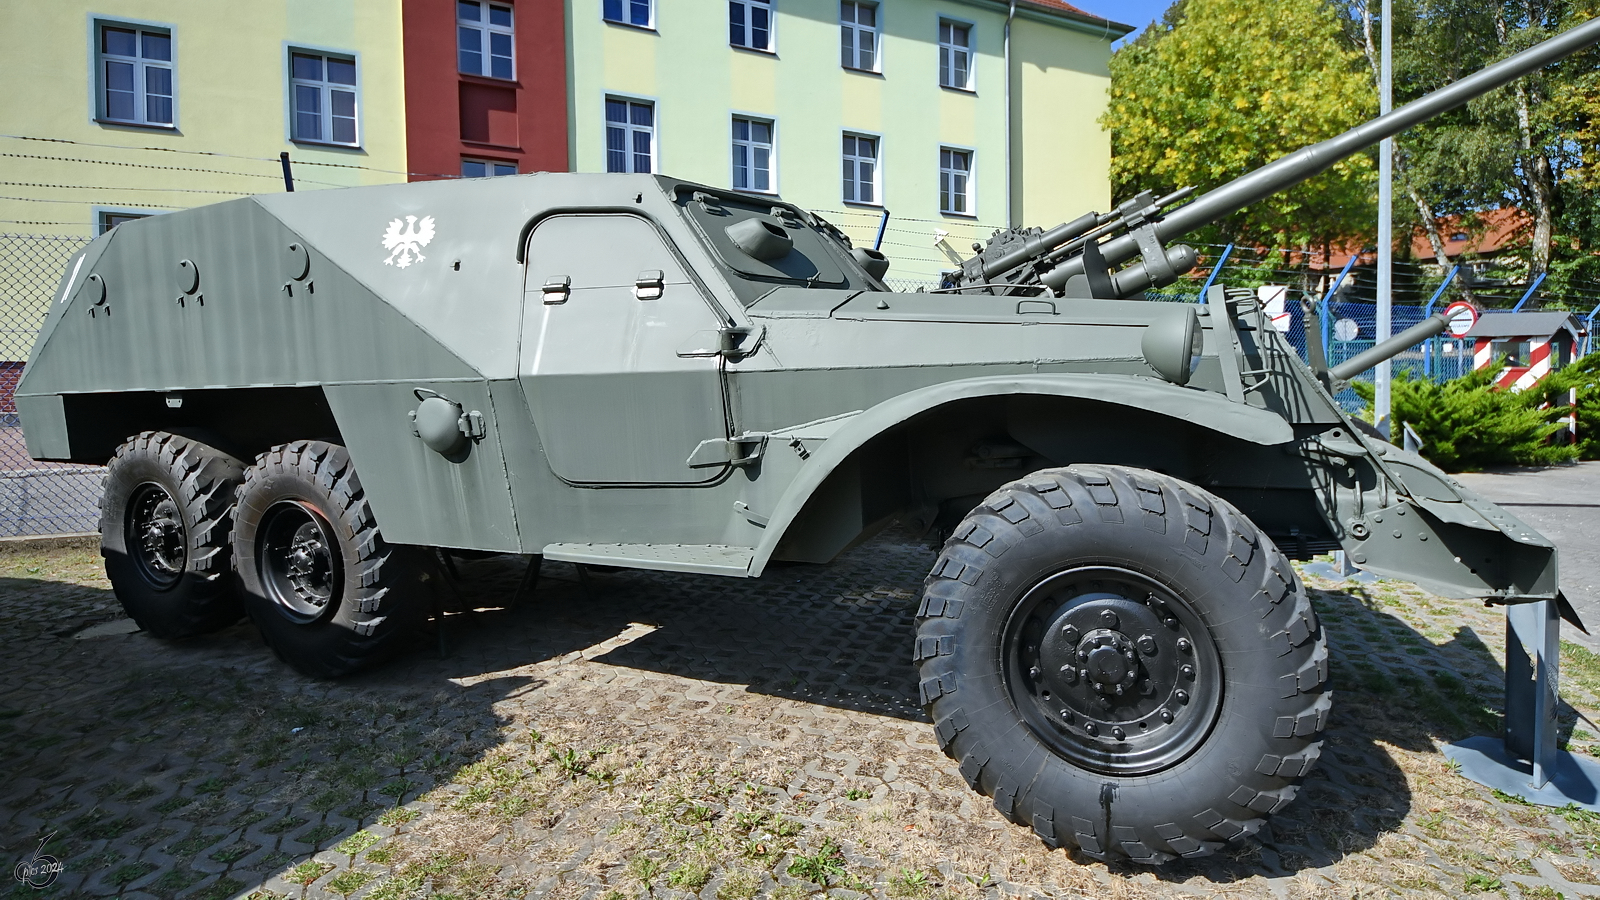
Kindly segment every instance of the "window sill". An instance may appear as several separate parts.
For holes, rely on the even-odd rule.
[[[474,141],[462,138],[461,143],[472,147],[520,154],[524,152],[520,146],[510,145],[503,145],[486,142]]]
[[[861,201],[843,200],[841,202],[848,206],[875,209],[881,209],[885,206],[882,202],[876,201],[867,202]]]
[[[177,132],[178,128],[175,124],[157,123],[148,123],[125,120],[117,120],[100,117],[93,119],[97,124],[146,130]]]
[[[775,49],[764,49],[735,44],[729,43],[730,49],[776,59],[778,56]]]
[[[880,70],[873,70],[841,65],[841,69],[845,72],[874,78],[883,79],[884,77]]]
[[[363,151],[363,147],[358,144],[348,144],[297,138],[291,138],[290,142],[298,146],[326,149],[336,149],[358,151]]]
[[[457,71],[459,78],[467,83],[480,84],[487,86],[522,88],[520,82],[515,78],[507,79]]]
[[[644,32],[652,34],[659,35],[658,30],[652,25],[638,25],[617,20],[603,19],[603,24],[615,26],[635,31]]]
[[[731,190],[742,194],[764,197],[775,197],[779,196],[779,192],[775,189],[761,190],[763,189],[733,187]]]
[[[953,86],[941,84],[941,89],[944,90],[975,97],[978,94],[975,88]]]
[[[947,218],[970,220],[977,220],[976,213],[958,212],[944,210],[940,210],[940,216]]]

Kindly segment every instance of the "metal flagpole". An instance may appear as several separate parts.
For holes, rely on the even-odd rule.
[[[1392,263],[1393,245],[1392,222],[1393,138],[1381,141],[1379,155],[1380,164],[1377,241],[1377,281],[1375,341],[1381,343],[1392,335]],[[1392,108],[1392,0],[1382,0],[1380,78],[1380,114],[1388,114]],[[1376,426],[1387,437],[1390,433],[1390,388],[1391,362],[1386,359],[1375,367],[1374,417]]]

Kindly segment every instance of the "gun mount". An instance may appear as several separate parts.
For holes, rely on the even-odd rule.
[[[1051,229],[1012,229],[996,233],[979,252],[946,278],[946,289],[983,291],[1005,295],[1050,295],[1079,298],[1134,299],[1147,289],[1173,283],[1197,264],[1200,254],[1190,246],[1169,242],[1330,169],[1336,162],[1600,41],[1600,18],[1567,31],[1335,137],[1307,146],[1169,210],[1195,193],[1190,187],[1161,198],[1143,191],[1106,214],[1092,212]],[[1138,261],[1120,269],[1114,268],[1137,257]]]

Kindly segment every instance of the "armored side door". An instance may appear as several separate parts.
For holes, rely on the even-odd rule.
[[[526,285],[518,367],[521,386],[551,468],[564,481],[580,484],[691,484],[716,482],[727,467],[690,468],[686,462],[701,441],[728,437],[719,357],[679,353],[694,348],[696,336],[720,327],[712,302],[696,285],[669,240],[652,221],[638,215],[620,214],[557,214],[540,221],[531,233],[526,251]]]

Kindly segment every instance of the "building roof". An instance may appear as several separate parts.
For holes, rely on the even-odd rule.
[[[1470,330],[1462,336],[1468,339],[1514,337],[1548,337],[1562,330],[1568,330],[1576,337],[1582,330],[1577,319],[1572,313],[1561,311],[1546,311],[1515,313],[1490,311],[1482,315]]]
[[[1474,233],[1463,228],[1461,216],[1441,216],[1436,222],[1447,257],[1457,259],[1466,251],[1482,256],[1490,256],[1512,244],[1531,221],[1530,217],[1519,208],[1499,208],[1485,211],[1478,215],[1481,231]],[[1419,229],[1412,238],[1412,256],[1420,261],[1435,262],[1433,248],[1425,232]]]
[[[1088,24],[1105,27],[1108,37],[1115,39],[1134,31],[1134,27],[1099,16],[1060,0],[1017,0],[1017,8],[1029,8],[1066,17]]]

